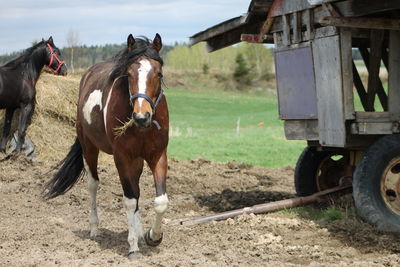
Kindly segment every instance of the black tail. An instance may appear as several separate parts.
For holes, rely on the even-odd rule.
[[[60,168],[50,181],[46,183],[45,187],[45,191],[44,198],[48,199],[56,197],[65,193],[72,188],[75,183],[84,175],[84,165],[83,161],[82,148],[78,138],[76,138],[75,142],[72,146],[68,154],[58,165]]]

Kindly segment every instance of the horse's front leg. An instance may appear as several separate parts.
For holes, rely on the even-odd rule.
[[[4,122],[3,134],[0,146],[0,152],[5,152],[6,150],[7,141],[9,136],[12,122],[13,115],[14,113],[14,109],[8,109],[10,108],[6,109],[6,110]]]
[[[34,105],[30,103],[27,104],[21,107],[18,130],[18,138],[16,147],[14,151],[12,152],[20,152],[25,141],[25,137],[26,133],[27,125],[32,116],[34,109]]]
[[[153,174],[156,191],[156,197],[154,201],[154,208],[156,213],[156,217],[154,222],[151,228],[145,235],[145,240],[148,245],[152,246],[156,246],[160,244],[163,237],[163,233],[161,228],[162,224],[162,219],[166,210],[168,206],[168,198],[166,192],[166,181],[168,164],[167,160],[166,151],[164,151],[159,159],[155,159],[148,164],[151,169]]]
[[[143,159],[140,158],[132,160],[128,157],[119,153],[113,155],[114,157],[115,163],[119,173],[120,179],[124,194],[123,200],[126,210],[128,225],[128,235],[129,251],[128,255],[130,259],[136,258],[139,254],[139,249],[138,244],[139,240],[143,238],[143,230],[140,217],[139,210],[138,202],[140,195],[139,183],[139,179],[143,169]]]

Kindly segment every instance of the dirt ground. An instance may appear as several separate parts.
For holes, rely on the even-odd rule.
[[[216,163],[201,159],[182,163],[171,159],[168,181],[169,209],[164,220],[164,241],[159,247],[153,248],[141,245],[142,256],[133,262],[127,259],[128,248],[126,218],[121,200],[122,191],[112,159],[104,156],[99,171],[101,181],[98,197],[100,224],[100,235],[94,239],[89,238],[88,194],[84,178],[68,193],[49,202],[40,198],[44,183],[51,177],[51,169],[55,162],[29,160],[21,156],[7,159],[3,154],[0,165],[0,266],[218,266],[400,266],[400,242],[397,235],[380,233],[371,227],[350,216],[333,222],[307,219],[294,212],[279,212],[258,215],[250,214],[223,221],[193,226],[172,225],[173,220],[185,217],[204,215],[290,197],[294,195],[292,167],[273,169],[246,166],[236,163]],[[140,207],[143,225],[146,231],[154,218],[153,204],[154,190],[151,174],[147,168],[142,175]]]

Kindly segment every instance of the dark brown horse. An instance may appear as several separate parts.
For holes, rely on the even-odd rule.
[[[27,49],[17,58],[0,67],[0,109],[6,109],[5,120],[4,124],[3,135],[0,146],[0,152],[5,152],[13,115],[16,109],[21,109],[18,128],[18,137],[15,152],[19,152],[24,144],[25,134],[29,120],[30,120],[34,111],[36,91],[35,86],[43,68],[46,64],[54,74],[61,75],[67,75],[67,70],[66,66],[62,60],[59,49],[54,45],[53,38],[51,37],[46,41],[43,40],[37,44]]]
[[[154,204],[156,215],[154,223],[144,237],[147,244],[153,246],[160,244],[163,236],[161,228],[161,221],[168,204],[166,189],[167,161],[167,153],[169,121],[167,103],[161,88],[163,62],[158,53],[162,46],[161,37],[157,34],[152,42],[144,38],[134,38],[129,34],[126,47],[114,60],[96,64],[89,69],[83,76],[80,83],[76,128],[78,137],[67,156],[64,160],[60,169],[47,185],[46,198],[53,198],[66,192],[72,187],[83,173],[85,167],[89,177],[89,191],[91,199],[90,226],[90,236],[96,236],[98,229],[98,219],[96,205],[96,195],[99,182],[97,168],[99,150],[112,154],[118,171],[124,195],[123,199],[128,220],[128,228],[129,256],[134,257],[139,250],[138,241],[143,235],[138,207],[138,202],[140,194],[139,185],[139,180],[145,160],[153,173],[156,192]]]

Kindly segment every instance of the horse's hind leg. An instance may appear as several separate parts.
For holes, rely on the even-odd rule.
[[[154,208],[156,213],[156,217],[154,222],[151,228],[145,235],[145,240],[148,245],[152,246],[156,246],[160,244],[162,240],[163,236],[161,227],[162,221],[163,216],[168,206],[168,198],[166,192],[166,180],[168,164],[167,161],[166,151],[164,151],[160,158],[154,161],[149,163],[149,165],[153,173],[154,180],[156,189],[156,197],[154,201]]]
[[[97,170],[98,159],[99,149],[94,146],[89,140],[85,139],[83,146],[83,152],[85,169],[88,175],[88,189],[90,196],[90,220],[89,218],[90,226],[90,237],[92,238],[96,236],[98,232],[98,226],[99,222],[97,210],[97,200],[96,200],[99,181]]]
[[[14,112],[14,109],[6,109],[5,117],[4,119],[4,123],[3,134],[0,146],[0,152],[5,152],[6,150],[7,141],[10,133],[11,125]]]
[[[124,194],[123,202],[124,202],[126,210],[128,225],[129,258],[134,258],[138,255],[139,249],[138,244],[139,240],[143,238],[143,230],[140,217],[139,210],[138,201],[140,196],[139,183],[139,179],[143,169],[143,159],[139,158],[133,159],[125,155],[123,155],[119,152],[120,153],[114,153],[114,157],[115,163],[119,173],[120,179]]]
[[[20,116],[18,130],[18,136],[17,145],[14,151],[15,152],[20,152],[25,141],[25,137],[27,126],[33,114],[34,110],[34,103],[29,103],[21,107],[21,111]]]

